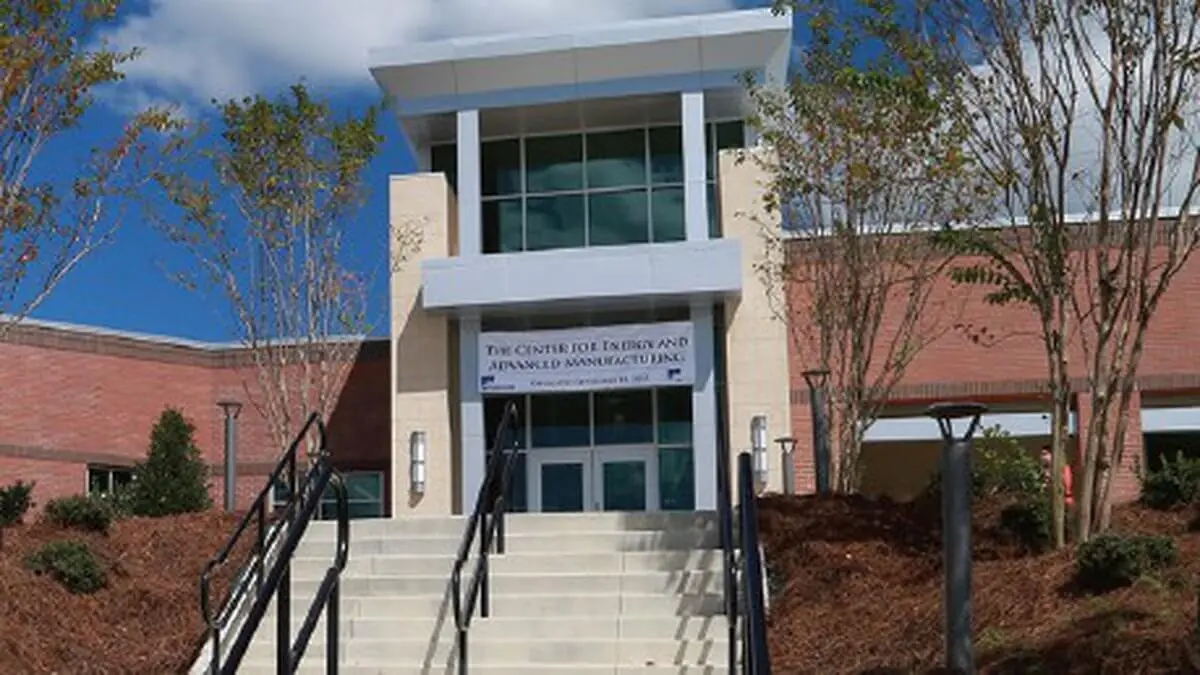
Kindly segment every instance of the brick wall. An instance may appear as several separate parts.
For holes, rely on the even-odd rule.
[[[223,500],[224,415],[216,401],[230,398],[246,402],[238,418],[238,504],[245,507],[258,492],[282,450],[253,401],[260,400],[256,372],[239,350],[214,347],[28,322],[13,329],[0,344],[0,485],[20,479],[37,481],[34,500],[42,504],[52,498],[85,492],[88,465],[129,466],[146,456],[150,430],[165,407],[178,407],[196,427],[196,441],[206,461],[214,467],[213,496],[219,505]],[[338,468],[387,471],[390,466],[387,341],[371,341],[360,347],[329,421],[330,448]]]
[[[984,303],[982,287],[960,286],[942,278],[932,293],[930,311],[941,316],[934,341],[915,358],[892,393],[891,401],[914,406],[949,399],[966,399],[1046,410],[1047,363],[1037,320],[1028,308],[1016,305],[997,306]],[[1200,368],[1189,346],[1200,327],[1200,315],[1192,309],[1200,305],[1200,261],[1193,260],[1177,277],[1161,303],[1148,335],[1139,373],[1139,392],[1131,409],[1124,465],[1115,478],[1113,493],[1120,500],[1132,499],[1137,493],[1137,482],[1131,466],[1143,453],[1140,419],[1140,402],[1143,395],[1163,396],[1178,392],[1194,393],[1200,384]],[[797,477],[801,491],[811,489],[813,482],[811,455],[811,416],[803,371],[816,366],[815,351],[806,331],[792,324],[789,366],[791,373],[792,429],[799,442],[796,455]],[[807,287],[796,284],[789,289],[789,320],[796,321],[805,314]],[[1082,390],[1083,356],[1077,341],[1073,343],[1069,358],[1076,391]],[[885,313],[878,345],[885,345],[898,328],[898,311]],[[1091,407],[1084,395],[1074,395],[1072,405],[1084,426]],[[875,363],[883,361],[883,347],[876,352]]]

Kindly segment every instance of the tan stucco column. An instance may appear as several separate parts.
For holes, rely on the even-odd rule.
[[[733,476],[736,481],[736,457],[741,452],[750,450],[750,427],[752,418],[758,414],[767,415],[769,443],[769,476],[766,491],[779,492],[783,489],[780,450],[774,438],[792,435],[788,354],[788,333],[785,321],[778,316],[768,295],[767,285],[756,270],[768,249],[763,227],[774,225],[763,207],[763,175],[752,161],[737,163],[738,150],[728,150],[721,153],[719,161],[719,198],[723,236],[740,240],[742,250],[742,294],[740,299],[726,301],[726,386],[728,405],[727,417]]]
[[[392,400],[392,517],[417,514],[427,515],[450,514],[456,501],[457,461],[453,450],[454,360],[458,355],[451,337],[453,325],[449,316],[425,312],[421,305],[421,261],[454,255],[455,198],[442,174],[417,174],[392,177],[389,186],[391,280]],[[423,494],[412,491],[410,439],[415,431],[424,431],[427,439],[426,480]]]

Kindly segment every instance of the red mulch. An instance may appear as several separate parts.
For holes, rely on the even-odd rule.
[[[214,511],[159,519],[139,518],[117,522],[106,536],[66,530],[40,523],[6,529],[0,554],[0,674],[160,674],[185,672],[204,633],[198,598],[199,577],[210,558],[226,543],[239,517]],[[102,559],[108,570],[108,587],[90,595],[73,595],[49,577],[35,575],[24,567],[25,556],[47,542],[61,539],[85,540]]]
[[[856,496],[827,498],[770,496],[760,501],[761,536],[778,592],[769,611],[769,636],[775,674],[882,674],[936,673],[944,662],[940,520],[937,504],[902,504]],[[1074,563],[1070,550],[1031,557],[995,533],[994,525],[1002,504],[978,504],[975,527],[974,606],[977,665],[982,674],[1047,673],[1057,675],[1135,675],[1200,673],[1200,646],[1196,642],[1196,585],[1200,577],[1200,534],[1189,529],[1191,513],[1158,513],[1136,506],[1119,507],[1113,515],[1116,531],[1171,535],[1178,540],[1182,563],[1159,581],[1140,582],[1133,587],[1093,598],[1072,590]]]

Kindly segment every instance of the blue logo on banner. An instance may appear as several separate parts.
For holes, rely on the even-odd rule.
[[[667,379],[672,381],[681,379],[682,373],[680,368],[668,368],[667,371]]]

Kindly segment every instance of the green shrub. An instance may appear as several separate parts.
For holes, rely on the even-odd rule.
[[[1200,459],[1189,459],[1179,451],[1172,460],[1164,456],[1162,466],[1141,476],[1141,501],[1149,507],[1164,510],[1188,504],[1200,503]]]
[[[1041,553],[1048,549],[1052,541],[1052,513],[1049,499],[1034,497],[1008,506],[1001,512],[999,525],[1001,530],[1015,538],[1025,549],[1034,553]]]
[[[130,484],[116,486],[112,491],[99,494],[97,497],[104,503],[108,505],[113,515],[114,519],[123,519],[135,515],[134,510],[134,485]]]
[[[975,441],[972,460],[973,493],[978,497],[1006,494],[1025,496],[1042,495],[1045,491],[1045,483],[1039,459],[1030,453],[1006,431],[999,426],[985,428],[980,438]]]
[[[33,504],[31,496],[35,483],[25,483],[19,480],[14,483],[4,487],[0,487],[0,547],[2,547],[3,539],[3,529],[19,523]]]
[[[1158,536],[1129,536],[1117,534],[1101,534],[1078,547],[1076,562],[1076,580],[1083,589],[1095,592],[1103,592],[1130,585],[1142,577],[1178,563],[1179,551],[1174,539]]]
[[[114,520],[114,512],[110,505],[106,503],[102,497],[94,496],[77,495],[52,500],[47,503],[45,513],[46,520],[58,526],[93,532],[106,533]]]
[[[167,408],[162,414],[151,432],[147,460],[136,468],[130,507],[134,515],[156,517],[207,510],[213,506],[208,485],[209,472],[194,441],[195,427],[177,409]]]
[[[26,566],[36,573],[49,575],[73,593],[86,594],[94,592],[104,587],[107,581],[105,569],[90,548],[85,543],[76,541],[57,541],[48,543],[26,558]]]

